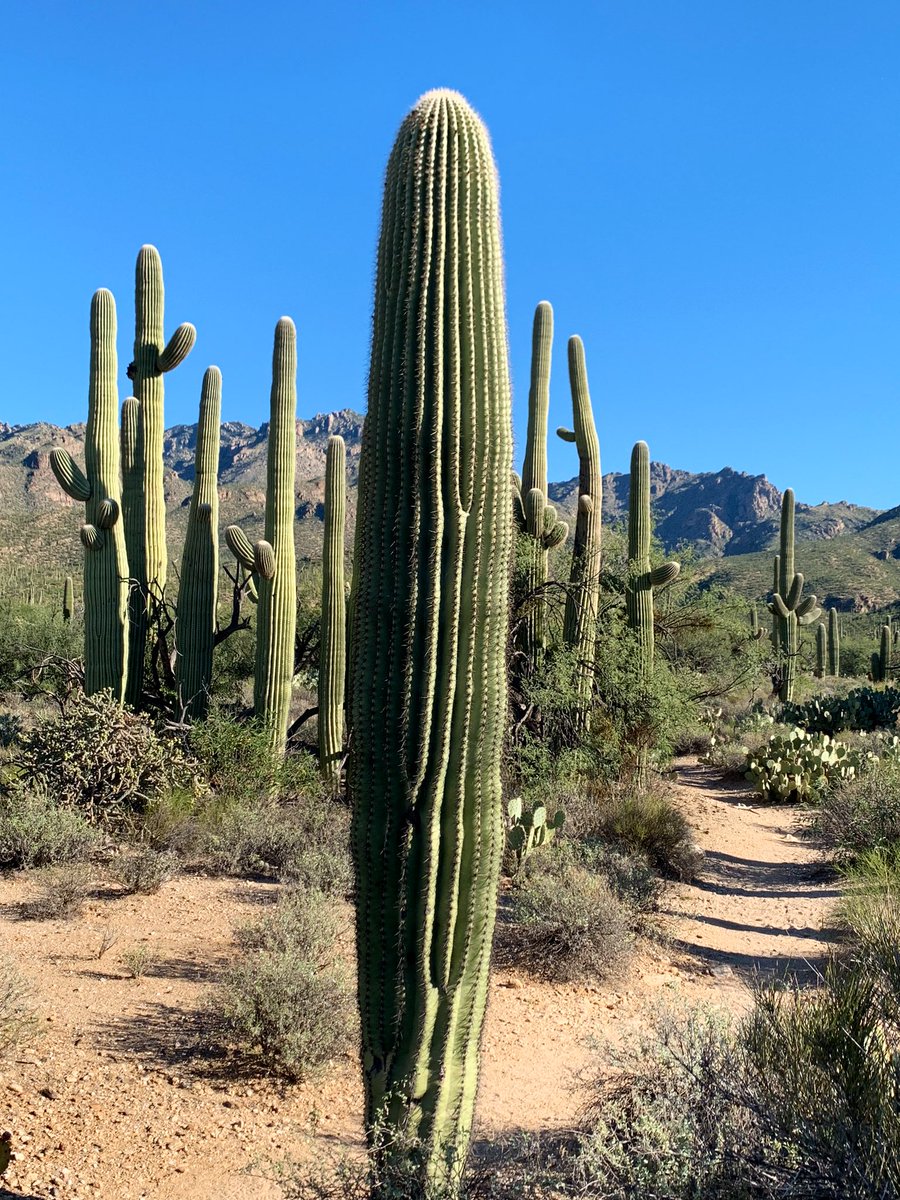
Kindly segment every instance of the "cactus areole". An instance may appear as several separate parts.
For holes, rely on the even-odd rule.
[[[378,256],[369,391],[361,461],[353,614],[348,781],[354,807],[353,842],[357,887],[357,949],[366,1117],[376,1154],[405,1156],[425,1196],[435,1186],[457,1189],[472,1125],[503,838],[500,768],[507,705],[505,655],[511,534],[511,414],[497,185],[489,138],[479,118],[459,94],[438,90],[421,98],[401,126],[387,169]],[[387,1142],[373,1131],[387,1127]]]

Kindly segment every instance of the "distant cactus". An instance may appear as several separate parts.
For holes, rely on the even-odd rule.
[[[889,624],[885,624],[881,629],[879,650],[871,654],[871,675],[873,682],[885,682],[889,679],[891,660],[891,628]]]
[[[127,603],[129,573],[121,513],[120,456],[119,451],[115,299],[110,292],[102,288],[92,296],[90,323],[91,346],[88,420],[85,441],[85,472],[80,469],[65,449],[52,449],[49,462],[61,487],[71,498],[85,503],[86,522],[80,530],[84,551],[85,691],[90,694],[108,689],[119,702],[124,696],[128,658]]]
[[[346,483],[346,457],[344,439],[339,436],[330,436],[327,443],[324,519],[324,539],[322,568],[321,633],[318,684],[318,733],[320,769],[324,779],[334,787],[339,783],[343,750],[345,677],[346,673],[346,604],[344,579]]]
[[[123,407],[122,433],[123,467],[123,502],[129,566],[134,583],[129,602],[131,629],[127,698],[133,706],[140,703],[148,620],[164,596],[167,574],[165,498],[163,484],[164,374],[178,366],[188,356],[197,336],[193,324],[181,324],[166,344],[164,333],[164,291],[162,265],[157,249],[145,244],[138,254],[135,279],[135,331],[134,358],[128,373],[132,380],[135,404],[128,400]]]
[[[636,632],[639,641],[642,671],[646,674],[652,670],[654,658],[655,644],[653,590],[671,584],[677,577],[681,568],[678,562],[670,561],[652,569],[650,563],[651,527],[650,493],[650,465],[648,444],[640,440],[634,446],[631,459],[628,538],[628,579],[626,587],[626,601],[629,626]]]
[[[507,716],[506,654],[509,566],[512,533],[510,392],[496,173],[486,129],[464,99],[451,91],[424,95],[403,122],[388,164],[378,256],[368,404],[360,466],[353,615],[349,772],[357,894],[357,949],[366,1121],[381,1157],[401,1157],[415,1174],[415,1196],[457,1194],[472,1127],[501,857],[505,851],[500,771]],[[412,1162],[403,1153],[411,1137],[417,1146]],[[404,1134],[379,1138],[378,1127]]]
[[[574,718],[583,731],[589,726],[591,693],[593,687],[599,605],[602,541],[602,479],[599,444],[591,403],[583,344],[580,337],[572,336],[568,343],[568,366],[573,408],[574,431],[561,426],[556,432],[563,440],[575,443],[579,458],[579,475],[576,526],[564,623],[564,640],[574,650],[578,661],[576,682],[578,703]]]
[[[264,538],[252,545],[239,525],[229,525],[225,531],[226,542],[238,561],[254,573],[258,593],[254,698],[255,711],[267,724],[274,751],[284,752],[288,726],[294,666],[296,623],[296,572],[294,538],[296,448],[296,330],[290,318],[282,317],[276,325],[267,454],[267,482]]]
[[[549,843],[564,824],[565,818],[564,810],[557,810],[553,818],[548,820],[546,808],[542,804],[535,803],[529,808],[524,807],[522,797],[515,797],[507,804],[507,813],[509,824],[507,843],[516,860],[516,873],[522,870],[531,854],[536,849]]]
[[[831,608],[828,614],[828,674],[835,677],[840,676],[840,628],[838,615],[835,609]]]
[[[751,607],[749,613],[750,633],[751,639],[757,641],[761,639],[763,632],[759,624],[758,610],[755,601]]]
[[[220,439],[221,375],[217,367],[211,365],[205,373],[202,385],[196,449],[194,482],[181,565],[177,607],[176,638],[177,645],[176,676],[179,695],[188,715],[197,718],[204,716],[208,710],[216,627],[218,567],[218,500],[217,483]]]
[[[823,623],[819,623],[816,628],[816,661],[815,676],[820,679],[824,678],[826,671],[827,649],[827,631],[826,627]]]
[[[769,609],[777,618],[778,636],[778,650],[781,667],[780,699],[784,702],[792,702],[800,649],[799,628],[813,624],[821,618],[822,610],[817,605],[815,594],[801,600],[804,583],[803,575],[795,571],[795,542],[794,525],[795,503],[793,490],[789,488],[784,493],[782,504],[780,542],[780,554],[776,557],[777,584]]]
[[[62,606],[62,611],[63,621],[68,624],[71,620],[74,612],[74,584],[71,576],[66,576],[64,582]]]

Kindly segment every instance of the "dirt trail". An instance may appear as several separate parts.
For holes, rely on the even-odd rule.
[[[0,946],[36,987],[43,1037],[0,1068],[0,1127],[13,1130],[16,1159],[0,1185],[0,1197],[146,1200],[275,1200],[283,1194],[275,1185],[239,1172],[252,1160],[310,1155],[309,1116],[315,1114],[318,1151],[359,1143],[361,1097],[353,1052],[334,1066],[323,1081],[282,1091],[266,1081],[244,1078],[204,1054],[203,999],[233,952],[232,927],[256,918],[274,885],[188,877],[172,880],[155,897],[99,898],[70,923],[18,920],[19,905],[31,892],[26,875],[0,877]],[[598,986],[547,986],[505,971],[494,974],[487,1020],[478,1119],[483,1130],[536,1129],[573,1123],[585,1096],[578,1081],[602,1056],[602,1042],[618,1042],[641,1027],[650,1006],[662,1000],[706,1001],[738,1010],[747,1005],[746,977],[753,972],[792,969],[806,975],[826,957],[833,934],[826,927],[837,889],[808,841],[796,840],[797,816],[791,809],[757,808],[746,786],[723,784],[714,770],[685,759],[678,767],[678,796],[707,858],[698,880],[670,888],[665,899],[666,941],[645,946],[620,980]],[[152,962],[145,977],[131,980],[118,960],[121,951],[139,943],[147,945]],[[98,960],[102,931],[114,926],[120,941]]]

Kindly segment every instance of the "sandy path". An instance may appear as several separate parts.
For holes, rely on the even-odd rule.
[[[353,1052],[321,1081],[281,1091],[266,1080],[236,1078],[233,1069],[204,1056],[203,999],[233,951],[231,928],[255,918],[273,885],[184,876],[169,882],[157,896],[97,899],[73,922],[19,921],[18,906],[29,890],[26,876],[0,877],[0,945],[36,987],[43,1037],[0,1068],[0,1129],[11,1128],[17,1157],[0,1186],[0,1197],[132,1200],[277,1200],[277,1186],[239,1172],[255,1157],[309,1156],[309,1117],[317,1115],[317,1151],[359,1143],[361,1097]],[[483,1131],[570,1125],[585,1098],[578,1079],[602,1062],[602,1043],[619,1041],[638,1030],[650,1006],[662,1000],[707,1001],[738,1010],[747,1005],[746,975],[790,967],[806,973],[826,956],[832,934],[823,928],[837,888],[822,870],[812,845],[795,837],[797,817],[790,809],[755,809],[746,786],[722,784],[715,772],[688,759],[679,765],[679,797],[708,859],[693,885],[674,885],[665,896],[666,941],[645,945],[620,980],[592,986],[552,986],[500,971],[492,980],[477,1119]],[[145,978],[130,979],[117,960],[122,949],[141,942],[150,948],[152,964]],[[115,925],[120,941],[101,960],[95,957],[103,929]]]

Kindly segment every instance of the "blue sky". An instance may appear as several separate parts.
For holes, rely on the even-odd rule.
[[[364,406],[372,285],[382,174],[397,125],[419,94],[434,86],[455,86],[480,110],[492,134],[501,180],[518,458],[524,429],[532,312],[538,299],[554,303],[557,330],[551,424],[570,423],[564,339],[577,331],[585,341],[604,470],[627,470],[632,442],[647,439],[654,458],[691,470],[739,469],[763,473],[807,502],[845,498],[884,508],[900,503],[895,452],[900,426],[900,9],[895,0],[684,0],[409,2],[302,4],[58,1],[8,5],[0,50],[0,232],[4,280],[0,296],[0,420],[72,422],[86,416],[89,294],[98,286],[112,287],[119,304],[122,396],[132,334],[134,257],[143,241],[159,246],[166,271],[168,328],[190,319],[200,331],[194,354],[167,382],[167,424],[195,420],[202,371],[212,361],[224,371],[223,416],[256,424],[266,417],[272,332],[282,312],[299,325],[299,413]],[[551,477],[575,474],[573,448],[553,440]]]

